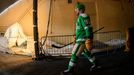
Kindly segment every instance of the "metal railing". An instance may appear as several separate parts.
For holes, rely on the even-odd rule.
[[[43,45],[43,49],[44,49],[46,54],[53,55],[63,56],[70,55],[72,51],[73,45],[73,44],[65,46],[65,47],[63,46],[71,42],[73,42],[74,36],[75,35],[56,35],[54,36],[49,36],[48,35],[47,40],[44,46]],[[122,33],[119,31],[109,31],[107,32],[103,32],[95,33],[94,36],[94,47],[95,45],[94,49],[104,50],[104,48],[107,52],[109,50],[109,46],[105,44],[108,43],[116,43],[114,42],[118,39],[122,40],[123,38]],[[117,47],[115,48],[119,48],[123,45],[118,45],[115,44],[112,46],[111,46],[112,48]],[[57,48],[52,46],[55,45],[59,47],[60,47],[62,48]],[[115,46],[114,46],[115,45],[117,45]]]
[[[45,53],[51,55],[60,55],[64,56],[65,55],[70,55],[72,50],[73,45],[69,45],[62,48],[57,48],[52,46],[54,45],[60,47],[61,47],[73,41],[74,39],[74,35],[56,35],[52,36],[48,36],[46,41],[43,47],[43,50],[45,50]],[[42,40],[44,40],[43,37]]]

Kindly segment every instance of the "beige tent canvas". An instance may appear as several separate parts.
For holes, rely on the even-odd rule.
[[[83,2],[86,6],[86,12],[90,15],[91,19],[91,21],[95,30],[101,28],[101,27],[105,27],[106,28],[102,31],[113,31],[118,30],[124,32],[126,28],[131,27],[134,25],[133,18],[134,17],[133,10],[133,6],[126,0],[106,0],[108,1],[102,0],[72,0],[72,3],[68,3],[68,0],[52,0],[52,6],[51,21],[49,29],[49,35],[62,35],[66,34],[67,35],[74,34],[75,32],[75,27],[76,15],[74,11],[76,2],[78,1]],[[28,36],[33,36],[33,20],[32,15],[33,17],[32,10],[33,12],[32,8],[33,4],[32,5],[32,0],[1,0],[0,2],[2,3],[1,6],[6,8],[1,8],[0,19],[0,32],[5,32],[8,27],[16,22],[18,22],[22,26],[24,33]],[[50,4],[50,0],[38,0],[38,19],[39,37],[40,37],[44,36],[46,32],[48,20]],[[8,3],[13,5],[6,6],[8,7],[2,6],[3,5]],[[63,29],[62,31],[58,29]],[[113,11],[115,12],[110,12]],[[65,28],[67,29],[64,29]]]
[[[27,36],[33,36],[33,17],[32,19],[33,15],[32,13],[33,9],[32,9],[33,7],[32,0],[17,0],[17,3],[13,4],[10,8],[7,8],[5,12],[1,12],[0,19],[1,20],[0,25],[0,32],[5,32],[8,27],[16,22],[19,22],[17,23],[21,24],[22,28],[23,28],[24,32]],[[49,27],[50,31],[49,34],[52,35],[58,35],[69,34],[73,34],[74,32],[74,24],[73,26],[74,22],[74,5],[72,4],[68,5],[67,1],[65,0],[55,0],[57,1],[51,0],[53,1],[51,17],[52,17],[51,20],[52,18],[50,25],[50,29]],[[46,32],[49,13],[50,4],[50,0],[38,0],[38,23],[39,33],[39,37],[40,37],[44,36]],[[66,30],[60,31],[59,30],[59,29],[63,29],[65,26]],[[61,11],[65,9],[66,9],[66,11]],[[67,15],[62,15],[63,13]]]
[[[12,53],[19,54],[24,54],[24,52],[30,53],[34,51],[34,49],[33,42],[34,44],[33,37],[33,23],[32,7],[33,7],[32,0],[14,0],[10,3],[12,4],[8,6],[2,11],[1,10],[0,17],[0,21],[1,19],[0,26],[0,32],[5,33],[5,36],[8,40],[8,48],[9,48],[14,52]],[[74,3],[70,4],[68,4],[66,0],[52,0],[52,6],[51,21],[49,29],[49,35],[67,35],[74,34],[74,25],[73,27],[74,19]],[[50,5],[50,0],[38,0],[38,20],[39,36],[40,38],[45,35],[47,28],[47,24],[49,15]],[[16,42],[18,46],[25,42],[26,40],[27,42],[27,48],[25,49],[15,48],[12,46],[16,46]],[[66,30],[58,30],[60,29],[64,29],[65,26]],[[68,15],[61,15],[63,14],[63,13],[66,14]],[[66,11],[62,11],[62,10],[66,9]],[[24,38],[20,38],[21,35]],[[21,32],[21,34],[19,33],[17,32]],[[47,46],[45,48],[49,46],[47,44]],[[11,31],[12,33],[9,32]],[[57,15],[58,13],[58,17]],[[18,38],[19,36],[19,40]],[[5,2],[6,4],[6,1]],[[50,41],[49,42],[50,44]],[[26,50],[27,49],[29,50]],[[27,52],[28,51],[30,52]]]
[[[51,19],[50,24],[49,31],[49,35],[73,35],[75,32],[75,27],[76,15],[74,11],[76,2],[79,1],[85,4],[87,8],[85,9],[87,10],[86,12],[90,15],[91,19],[91,22],[95,30],[100,28],[104,26],[106,28],[101,31],[109,32],[107,31],[121,31],[123,34],[123,38],[125,38],[125,33],[124,33],[126,28],[131,27],[134,25],[134,20],[133,22],[134,16],[133,6],[126,0],[72,0],[72,3],[68,3],[68,0],[52,0]],[[34,49],[33,42],[34,44],[33,37],[33,11],[33,6],[32,1],[34,0],[0,0],[0,26],[0,33],[5,33],[8,28],[14,24],[17,23],[21,26],[22,29],[19,30],[23,30],[23,34],[27,37],[26,39],[28,44],[27,48],[28,48],[33,51],[35,51],[31,49]],[[38,0],[38,23],[39,39],[44,36],[46,35],[47,26],[49,14],[50,6],[50,2],[51,0]],[[104,35],[98,35],[94,38],[100,40],[105,40]],[[115,34],[114,34],[115,38],[119,36]],[[111,36],[106,37],[109,38],[111,38]],[[64,40],[61,41],[65,42]],[[1,7],[5,7],[3,8],[1,8]]]

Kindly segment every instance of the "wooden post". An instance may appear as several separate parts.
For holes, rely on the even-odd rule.
[[[33,58],[38,59],[39,57],[39,46],[38,33],[38,0],[33,0],[33,29],[34,41],[35,55],[35,57]]]

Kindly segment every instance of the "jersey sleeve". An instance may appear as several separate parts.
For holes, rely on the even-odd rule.
[[[86,33],[86,37],[88,38],[92,37],[92,28],[91,24],[90,17],[86,17],[86,18],[81,17],[81,23]]]

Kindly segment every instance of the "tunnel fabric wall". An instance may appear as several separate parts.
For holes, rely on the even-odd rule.
[[[133,12],[134,7],[131,6],[130,3],[127,2],[127,0],[77,0],[77,1],[83,2],[86,6],[86,12],[90,15],[92,23],[93,26],[95,30],[103,26],[106,28],[102,31],[117,30],[119,30],[124,31],[127,27],[131,27],[134,26],[134,20],[133,22],[134,16],[134,10]],[[49,35],[67,35],[74,34],[75,30],[74,29],[75,27],[76,15],[74,11],[76,0],[73,0],[72,0],[73,2],[69,4],[67,2],[69,1],[65,0],[53,0],[53,3],[51,17],[51,21],[49,31],[50,29]],[[22,25],[24,32],[26,35],[31,36],[33,35],[33,31],[32,16],[32,0],[22,0],[19,4],[14,7],[4,14],[5,15],[0,16],[0,32],[5,31],[9,25],[10,25],[16,22],[16,21]],[[49,7],[50,0],[38,0],[39,2],[38,12],[39,16],[38,23],[39,21],[39,31],[40,37],[45,35],[47,23],[48,19]]]
[[[125,29],[129,27],[133,27],[134,25],[134,20],[133,22],[134,16],[134,7],[132,7],[130,3],[129,4],[128,0],[96,0],[96,5],[97,7],[96,11],[97,9],[97,21],[98,27],[100,27],[104,26],[106,28],[102,30],[105,31],[120,31],[124,33],[123,36],[125,33],[124,34],[125,30]]]
[[[49,30],[49,35],[71,35],[75,33],[75,27],[76,15],[74,10],[75,8],[76,1],[71,2],[73,3],[68,4],[67,0],[52,0],[52,7],[51,20]],[[41,0],[39,3],[38,11],[39,11],[38,19],[39,27],[39,33],[40,37],[43,36],[45,36],[46,31],[47,27],[48,17],[50,4],[50,0]],[[33,34],[32,31],[32,18],[31,19],[32,13],[32,8],[20,21],[20,22],[23,26],[23,28],[26,34],[29,35]],[[96,18],[95,13],[96,13],[95,10],[95,3],[92,2],[91,5],[88,5],[89,1],[85,0],[84,0],[80,2],[84,2],[82,3],[86,4],[86,6],[91,8],[90,6],[94,7],[93,8],[88,10],[87,12],[92,15],[91,18],[93,18],[92,21],[95,25],[95,16]],[[31,28],[31,29],[29,29],[27,28]]]
[[[122,7],[123,11],[123,13],[122,11],[125,22],[124,20],[123,22],[125,30],[127,28],[134,27],[134,5],[133,7],[132,3],[128,3],[127,0],[123,0],[123,9]]]
[[[8,27],[20,19],[26,12],[26,9],[27,11],[30,5],[31,7],[32,3],[30,1],[32,0],[21,0],[23,1],[19,1],[21,2],[19,3],[10,9],[7,9],[9,10],[2,15],[0,15],[0,32],[5,32]]]
[[[67,0],[52,0],[52,9],[50,25],[49,30],[49,34],[52,35],[64,35],[73,34],[73,30],[74,30],[73,25],[74,21],[73,23],[74,19],[73,21],[74,17],[74,9],[73,11],[74,7],[73,4],[69,4],[68,5]],[[41,0],[38,5],[38,20],[39,34],[40,38],[41,36],[45,36],[46,31],[47,27],[48,20],[49,10],[50,4],[50,0]],[[29,35],[33,34],[32,31],[32,18],[31,19],[32,15],[32,9],[27,13],[29,14],[27,14],[20,20],[20,24],[24,25],[23,26],[23,28],[26,34]],[[29,29],[27,28],[31,28],[31,29]]]
[[[122,13],[123,11],[121,7],[121,2],[118,0],[97,0],[97,5],[98,13],[97,11],[98,15],[98,25],[99,27],[104,26],[105,27],[104,31],[109,31],[109,30],[113,31],[114,30],[118,30],[122,29],[123,25],[122,27],[123,16]]]
[[[52,0],[52,8],[51,19],[49,31],[49,35],[71,35],[75,33],[75,27],[76,15],[74,10],[75,8],[76,1],[71,2],[73,3],[68,4],[67,0]],[[38,25],[39,29],[39,35],[40,37],[45,35],[47,27],[48,17],[50,4],[50,0],[40,0],[38,6],[39,4],[38,10],[39,8],[38,12],[39,16],[38,19],[39,27]],[[24,17],[19,20],[19,22],[22,26],[26,35],[30,35],[34,34],[32,32],[32,9],[30,9]],[[86,6],[91,8],[90,6],[94,7],[93,8],[88,10],[88,7],[87,9],[88,11],[87,12],[93,16],[90,17],[94,19],[91,19],[94,24],[95,24],[95,16],[96,18],[95,13],[96,13],[95,10],[95,3],[91,0],[92,1],[91,5],[88,5],[89,1],[87,0],[82,0],[84,1],[80,1],[83,2],[85,5],[86,3]],[[94,28],[96,28],[95,26]]]
[[[75,27],[76,15],[74,10],[75,8],[76,1],[74,1],[71,3],[69,5],[67,0],[51,0],[53,1],[51,17],[51,21],[49,31],[50,29],[49,35],[71,35],[75,33]],[[33,31],[32,16],[32,0],[22,0],[22,2],[21,2],[11,9],[6,13],[0,17],[1,22],[0,23],[0,31],[5,31],[7,28],[8,27],[17,21],[19,23],[22,25],[24,32],[26,35],[31,36],[33,35]],[[38,20],[39,24],[39,31],[40,37],[45,35],[47,23],[48,21],[49,8],[50,0],[39,0],[38,12],[39,16]],[[93,15],[93,20],[91,19],[94,24],[95,24],[95,16],[94,16],[96,12],[95,13],[95,7],[94,8],[94,9],[90,9],[88,13],[90,12],[91,15]],[[87,5],[88,8],[88,2],[92,2],[90,6],[95,6],[93,0],[89,1],[87,0],[80,0],[78,1],[82,2]],[[5,27],[4,29],[2,28]]]

